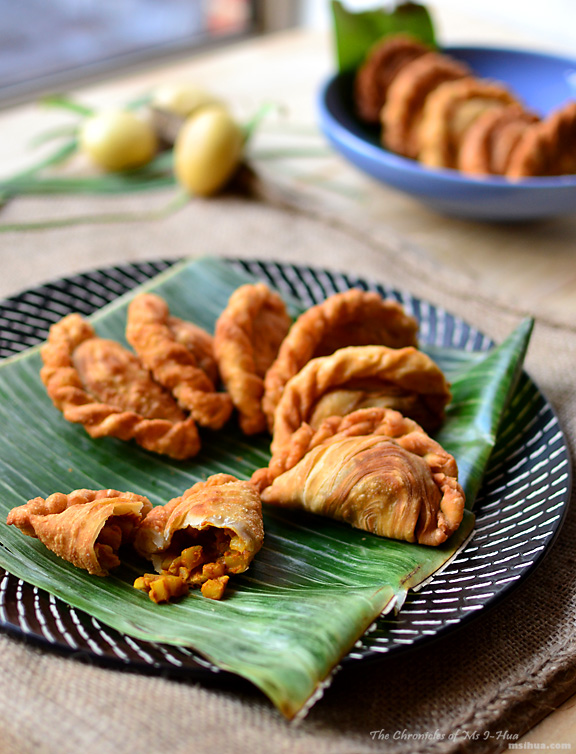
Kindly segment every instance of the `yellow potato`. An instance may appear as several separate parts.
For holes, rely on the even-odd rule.
[[[151,104],[154,107],[166,112],[185,118],[205,106],[220,104],[219,100],[209,92],[190,84],[169,83],[158,87],[153,93]]]
[[[202,196],[212,195],[225,186],[236,170],[241,160],[244,141],[242,131],[224,107],[211,106],[202,109],[187,120],[180,130],[174,148],[174,170],[178,181],[190,193]]]
[[[83,124],[80,134],[80,147],[96,165],[108,171],[119,171],[138,167],[147,163],[154,157],[157,149],[157,140],[152,126],[130,111],[120,110],[106,110],[88,118]]]

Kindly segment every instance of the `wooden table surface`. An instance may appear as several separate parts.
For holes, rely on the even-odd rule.
[[[361,225],[367,218],[378,221],[420,246],[427,255],[477,280],[479,287],[527,310],[567,322],[576,316],[576,215],[535,223],[497,225],[452,219],[437,215],[400,193],[384,187],[361,174],[328,151],[316,128],[315,98],[321,82],[335,69],[329,35],[320,31],[296,30],[245,42],[115,78],[82,88],[77,94],[85,101],[96,106],[120,103],[163,82],[189,79],[217,92],[241,115],[252,112],[265,101],[280,103],[285,113],[266,124],[252,146],[252,159],[257,169],[282,185],[322,199],[329,207]],[[31,104],[0,112],[0,176],[7,176],[30,164],[29,140],[40,130],[69,121],[60,113]],[[453,10],[434,13],[441,43],[466,43],[505,45],[568,53],[541,39],[463,16]],[[48,279],[47,266],[23,265],[17,254],[18,236],[10,233],[10,240],[0,234],[0,296],[7,296]],[[572,698],[523,738],[523,744],[576,744],[576,698]],[[298,151],[300,156],[279,156],[287,145]],[[49,274],[53,278],[72,271],[60,267]]]

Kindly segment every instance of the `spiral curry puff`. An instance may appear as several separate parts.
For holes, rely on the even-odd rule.
[[[186,593],[190,587],[200,587],[203,596],[215,599],[221,598],[231,574],[243,573],[262,546],[264,534],[260,496],[253,485],[226,474],[215,474],[204,482],[200,482],[166,504],[153,509],[146,517],[136,533],[135,546],[138,552],[153,563],[157,573],[145,575],[136,580],[134,586],[147,592],[153,602],[162,602]]]
[[[58,556],[93,575],[106,576],[110,570],[120,565],[119,547],[131,544],[137,527],[152,509],[152,505],[146,497],[129,492],[120,492],[112,489],[102,490],[79,489],[67,494],[55,493],[46,498],[37,497],[18,507],[11,509],[6,523],[17,526],[25,535],[37,538],[49,549]]]
[[[382,144],[390,150],[434,168],[453,168],[472,175],[502,175],[514,179],[536,176],[571,174],[576,172],[576,102],[570,101],[542,119],[528,109],[500,82],[476,78],[466,64],[429,48],[407,35],[386,36],[369,51],[355,78],[354,97],[358,117],[367,123],[380,124]]]
[[[443,543],[460,525],[464,508],[464,493],[457,480],[458,471],[455,460],[417,424],[393,409],[369,408],[356,411],[344,417],[328,417],[316,430],[304,423],[273,456],[268,468],[254,473],[253,481],[261,490],[262,501],[271,505],[301,509],[338,520],[377,535],[433,546]]]

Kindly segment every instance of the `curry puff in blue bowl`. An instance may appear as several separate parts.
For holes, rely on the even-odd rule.
[[[333,147],[359,169],[377,179],[408,194],[443,214],[487,221],[523,221],[565,214],[576,211],[576,61],[563,57],[518,50],[476,47],[451,47],[437,52],[405,38],[390,38],[370,69],[370,57],[358,73],[341,73],[329,79],[319,96],[320,127]]]

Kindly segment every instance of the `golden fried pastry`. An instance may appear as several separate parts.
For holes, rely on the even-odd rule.
[[[197,429],[192,418],[186,418],[170,394],[153,381],[136,357],[116,342],[97,338],[91,325],[78,314],[70,314],[50,328],[48,341],[41,349],[43,364],[40,375],[50,398],[68,422],[82,423],[91,437],[111,436],[124,440],[134,440],[146,449],[178,459],[188,458],[196,454],[200,447]]]
[[[14,508],[8,514],[7,523],[18,527],[24,534],[37,538],[58,556],[93,575],[106,576],[109,570],[120,565],[118,551],[121,545],[131,541],[136,527],[152,509],[150,501],[145,497],[132,493],[113,490],[95,490],[79,489],[68,494],[54,493],[45,499],[38,497],[29,501],[24,505]]]
[[[355,346],[341,349],[329,356],[313,359],[287,383],[275,413],[274,431],[271,449],[273,454],[279,453],[302,423],[309,423],[320,400],[328,393],[336,389],[362,390],[367,393],[373,390],[379,398],[390,387],[390,396],[399,400],[403,409],[412,406],[411,418],[418,416],[419,422],[430,431],[437,429],[443,421],[444,409],[451,397],[449,386],[441,370],[427,355],[413,347],[395,349],[384,346]]]
[[[170,394],[151,379],[149,373],[145,370],[137,357],[117,342],[96,337],[91,337],[79,344],[72,354],[72,362],[87,393],[95,397],[103,404],[116,405],[127,411],[131,411],[150,419],[165,419],[172,422],[185,420],[185,415]]]
[[[395,348],[417,345],[418,324],[414,318],[406,314],[400,304],[392,300],[384,300],[378,293],[354,289],[331,295],[323,302],[307,310],[295,322],[280,348],[277,359],[267,372],[265,379],[265,392],[262,405],[267,417],[269,429],[273,430],[275,411],[287,382],[313,358],[329,355],[342,347],[360,345],[385,345]]]
[[[175,578],[189,586],[201,587],[203,595],[218,600],[222,595],[230,574],[237,574],[245,571],[262,545],[264,535],[260,497],[253,484],[226,474],[217,474],[195,485],[163,506],[156,507],[146,517],[136,532],[135,547],[141,555],[152,561],[160,577],[148,574],[135,582],[135,587],[146,590],[153,601],[166,601],[180,588]]]
[[[433,546],[441,544],[458,528],[462,519],[465,499],[463,491],[457,480],[458,472],[455,459],[433,440],[413,421],[390,409],[374,408],[360,410],[345,417],[333,417],[325,421],[316,432],[304,424],[281,451],[274,455],[269,468],[255,473],[253,480],[261,489],[262,500],[268,504],[302,509],[338,520],[377,535]]]
[[[344,416],[362,408],[374,407],[393,408],[405,416],[409,416],[418,421],[421,415],[425,423],[428,416],[426,409],[422,409],[419,395],[414,393],[410,394],[391,384],[387,384],[385,388],[379,390],[377,385],[371,390],[369,384],[363,389],[336,389],[326,392],[316,403],[308,422],[312,428],[317,429],[324,420],[332,416]]]
[[[251,435],[266,430],[266,420],[262,407],[262,398],[264,391],[264,376],[274,360],[291,324],[291,319],[281,298],[263,283],[243,285],[233,293],[217,322],[215,332],[215,350],[222,379],[239,413],[240,427],[245,434]]]
[[[517,103],[511,93],[500,83],[467,77],[456,80],[445,82],[436,87],[428,96],[424,104],[418,130],[419,150],[417,156],[420,162],[430,167],[437,168],[444,167],[453,169],[457,166],[460,146],[467,131],[478,117],[487,110],[499,106],[503,107]]]
[[[538,123],[526,128],[511,155],[506,172],[506,176],[513,179],[536,176],[552,176],[576,173],[576,102],[569,102]]]
[[[470,126],[462,137],[458,154],[457,168],[466,173],[476,175],[502,175],[506,172],[511,155],[526,128],[539,120],[538,116],[526,110],[519,104],[514,104],[505,107],[497,106],[489,108],[479,116]]]
[[[200,327],[191,322],[170,316],[168,319],[168,326],[172,332],[177,342],[186,347],[194,356],[200,369],[205,372],[215,386],[219,380],[219,374],[216,360],[214,352],[214,343],[213,338],[210,334]]]
[[[149,293],[136,296],[129,305],[126,335],[128,341],[159,384],[170,390],[182,408],[190,412],[192,418],[201,425],[216,429],[221,428],[229,418],[232,411],[232,403],[228,394],[216,392],[214,384],[200,366],[196,354],[180,341],[170,326],[171,319],[168,304],[159,296]],[[176,331],[183,337],[183,328],[177,326]]]
[[[405,65],[428,52],[431,49],[409,35],[399,34],[384,39],[373,47],[368,54],[363,64],[356,73],[354,85],[354,94],[356,109],[360,118],[366,122],[376,124],[380,123],[380,114],[387,97],[389,87],[394,78]]]
[[[440,84],[469,76],[471,72],[466,65],[442,54],[431,52],[421,56],[404,66],[389,86],[387,100],[381,112],[382,132],[382,142],[385,147],[406,157],[417,158],[419,151],[419,126],[426,99]]]

